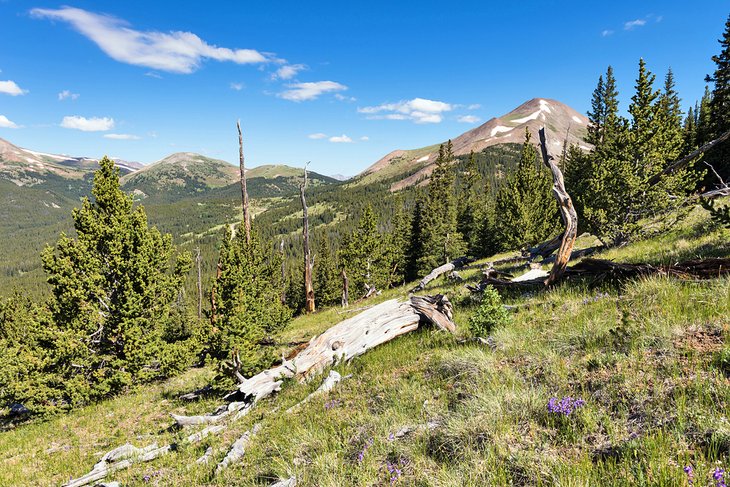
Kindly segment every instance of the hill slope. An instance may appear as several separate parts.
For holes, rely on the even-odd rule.
[[[504,144],[523,144],[526,128],[532,133],[534,142],[539,128],[545,127],[547,140],[554,154],[561,152],[565,140],[570,145],[574,144],[587,149],[584,140],[589,119],[570,107],[556,100],[535,98],[526,102],[503,116],[491,119],[485,123],[452,139],[454,154],[458,156],[481,151],[488,147]],[[363,183],[392,178],[398,175],[403,176],[391,186],[393,190],[399,190],[423,180],[428,177],[433,170],[438,153],[439,143],[434,145],[414,150],[397,150],[388,154],[358,175],[358,182]]]
[[[726,419],[730,411],[728,315],[730,311],[730,280],[726,278],[694,283],[656,277],[613,286],[570,281],[552,290],[508,297],[506,302],[515,307],[512,322],[492,330],[487,346],[468,339],[465,329],[477,306],[460,283],[438,281],[431,284],[427,294],[446,293],[455,304],[456,337],[431,329],[418,329],[335,369],[348,379],[296,409],[287,411],[319,386],[325,374],[308,383],[285,382],[280,393],[257,404],[250,415],[224,423],[225,429],[196,445],[185,445],[154,462],[137,464],[106,479],[126,486],[163,485],[272,485],[277,479],[295,476],[302,486],[403,485],[442,487],[529,485],[688,485],[684,467],[692,464],[697,485],[714,485],[711,476],[715,468],[727,468],[730,461],[730,432]],[[56,485],[89,471],[101,454],[127,442],[139,447],[178,441],[203,427],[175,431],[168,413],[205,413],[220,405],[214,396],[192,404],[177,397],[206,383],[215,371],[195,368],[184,375],[72,413],[0,433],[0,485]],[[690,222],[666,235],[602,253],[600,257],[624,261],[664,263],[712,255],[730,256],[729,232],[711,225],[702,210],[696,210]],[[275,339],[282,345],[306,339],[351,315],[333,308],[297,319]],[[216,467],[236,440],[258,423],[261,430],[252,437],[240,462],[215,475]],[[586,403],[567,415],[548,411],[550,398],[580,398]],[[406,286],[373,299],[370,304],[408,294]],[[478,265],[460,273],[468,283],[480,279]],[[211,447],[210,463],[195,463]]]

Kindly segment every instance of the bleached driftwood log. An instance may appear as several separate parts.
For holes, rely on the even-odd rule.
[[[432,323],[446,330],[453,331],[455,327],[453,321],[451,304],[446,296],[439,295],[426,297],[414,296],[404,302],[389,300],[342,321],[321,334],[312,338],[307,347],[291,360],[253,376],[240,384],[237,390],[225,397],[232,405],[226,406],[211,415],[197,416],[172,415],[180,426],[205,423],[216,423],[232,413],[232,408],[240,413],[248,412],[254,403],[279,390],[284,379],[295,377],[300,381],[310,379],[328,367],[340,361],[346,361],[360,355],[377,346],[418,328],[421,322]]]
[[[410,291],[413,293],[424,290],[429,283],[443,274],[456,270],[473,261],[473,260],[467,257],[460,257],[448,263],[433,269],[427,276],[423,277],[417,286]]]
[[[285,480],[281,480],[271,485],[270,487],[296,487],[297,484],[296,477],[289,477],[291,478]]]
[[[343,378],[337,371],[331,370],[328,376],[319,387],[305,398],[305,399],[291,407],[285,413],[290,413],[294,411],[304,404],[308,403],[312,398],[329,391],[333,389]]]
[[[253,436],[256,435],[260,428],[260,424],[256,424],[251,430],[247,431],[237,440],[232,445],[231,449],[223,460],[217,465],[216,474],[218,474],[230,465],[239,461],[243,458],[246,450]]]
[[[126,444],[107,452],[93,468],[90,472],[83,476],[69,481],[63,487],[81,487],[93,483],[106,477],[113,472],[124,469],[135,463],[147,462],[164,455],[175,449],[176,444],[170,444],[160,447],[155,443],[142,448],[137,448],[130,444]],[[196,443],[200,441],[211,434],[217,433],[223,430],[223,426],[211,426],[197,433],[190,435],[183,440],[183,443]]]

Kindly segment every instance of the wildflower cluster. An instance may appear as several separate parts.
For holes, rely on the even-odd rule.
[[[568,416],[573,412],[586,404],[584,400],[580,399],[575,399],[566,395],[559,402],[557,397],[552,397],[548,402],[547,409],[549,413],[560,414]]]
[[[687,476],[688,484],[690,485],[694,485],[694,470],[692,466],[688,465],[684,467],[684,471]]]
[[[357,458],[358,463],[362,463],[364,460],[366,452],[373,444],[374,440],[371,438],[364,443],[362,450],[358,453]]]
[[[607,293],[600,292],[595,295],[596,296],[590,297],[588,297],[583,300],[582,303],[584,305],[598,301],[609,297],[610,295]]]
[[[334,408],[340,406],[341,402],[340,400],[334,399],[329,401],[325,402],[324,406],[325,410],[329,410]]]
[[[395,484],[400,478],[402,474],[402,468],[405,464],[404,460],[401,459],[397,462],[386,461],[385,468],[389,476],[390,484]]]
[[[715,481],[715,486],[718,487],[727,487],[726,484],[724,477],[725,471],[724,469],[717,467],[719,468],[716,468],[713,474],[713,478]]]

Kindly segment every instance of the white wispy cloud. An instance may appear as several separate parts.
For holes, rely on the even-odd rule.
[[[269,61],[265,55],[253,49],[232,49],[208,44],[195,34],[190,32],[174,31],[167,33],[155,31],[139,31],[134,29],[124,20],[111,16],[98,14],[77,8],[63,7],[57,10],[37,8],[31,10],[31,16],[67,22],[77,31],[94,42],[104,52],[115,60],[133,65],[143,66],[164,71],[178,73],[190,73],[198,69],[204,60],[226,61],[241,64],[261,63]]]
[[[58,94],[58,100],[61,101],[68,99],[70,99],[73,101],[77,100],[80,96],[80,95],[76,93],[72,93],[70,90],[64,90],[59,93]]]
[[[642,27],[646,24],[646,20],[642,19],[637,19],[629,21],[628,21],[624,23],[624,30],[632,30],[638,27]]]
[[[354,97],[350,96],[346,96],[339,93],[336,93],[334,96],[337,100],[350,102],[354,102],[358,100]]]
[[[145,76],[157,79],[163,79],[163,78],[160,74],[153,71],[151,71],[145,73]]]
[[[105,117],[101,118],[97,117],[86,118],[81,116],[65,116],[61,123],[61,127],[71,129],[75,129],[83,131],[104,131],[111,130],[115,124],[112,118]]]
[[[602,37],[607,37],[613,34],[614,32],[615,31],[608,29],[606,29],[602,31],[601,34]]]
[[[359,140],[364,141],[368,141],[370,140],[368,136],[363,136],[359,138],[361,139]]]
[[[348,136],[344,134],[343,135],[330,137],[328,140],[333,143],[353,143],[352,139]]]
[[[129,134],[122,134],[110,133],[108,134],[104,134],[103,137],[108,139],[119,140],[139,140],[140,138],[141,137],[135,135]]]
[[[13,96],[23,95],[29,92],[27,90],[21,89],[15,82],[11,80],[5,81],[0,81],[0,93],[7,94]]]
[[[287,85],[287,90],[276,95],[283,99],[300,102],[299,101],[313,100],[325,93],[343,91],[349,89],[345,85],[332,81],[320,81],[316,82],[295,83]]]
[[[314,133],[308,135],[308,138],[316,140],[327,138],[327,135],[323,133]]]
[[[245,84],[240,82],[231,82],[230,84],[230,88],[235,91],[241,91],[245,86]]]
[[[288,80],[296,76],[300,72],[308,68],[303,64],[285,64],[277,69],[270,77],[275,80],[277,79]]]
[[[477,103],[475,104],[471,104],[467,106],[467,110],[476,110],[481,108],[482,106],[483,105]]]
[[[415,98],[411,100],[394,103],[389,103],[368,107],[358,108],[358,112],[368,115],[368,119],[408,120],[412,120],[416,123],[440,123],[443,119],[443,113],[453,110],[454,106],[448,103],[420,98]]]
[[[15,123],[10,120],[5,116],[4,115],[0,115],[0,128],[8,128],[15,129],[20,127]]]
[[[479,122],[481,119],[480,117],[472,115],[462,115],[464,116],[459,116],[457,119],[458,122],[471,124]]]

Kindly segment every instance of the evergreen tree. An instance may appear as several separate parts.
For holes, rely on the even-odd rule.
[[[657,114],[657,107],[655,103],[659,95],[658,91],[654,90],[653,85],[656,76],[647,69],[644,59],[640,57],[639,64],[639,72],[635,87],[635,93],[632,97],[632,102],[629,107],[629,112],[631,116],[630,137],[630,150],[632,161],[636,169],[636,176],[642,179],[654,173],[662,165],[661,154],[661,139],[658,135],[660,129]]]
[[[657,104],[657,120],[659,136],[658,144],[660,148],[660,156],[663,160],[665,165],[678,159],[682,151],[684,143],[684,139],[683,135],[681,101],[675,87],[673,72],[670,67],[666,75],[663,90],[659,96]]]
[[[410,214],[404,206],[404,201],[400,197],[395,202],[396,206],[391,225],[391,231],[385,240],[386,249],[384,253],[386,257],[387,267],[389,269],[388,286],[398,286],[405,282],[409,261],[409,248],[411,240],[411,225]]]
[[[382,237],[377,228],[377,219],[372,208],[369,204],[364,210],[360,218],[357,229],[345,239],[341,253],[342,264],[348,275],[350,292],[355,294],[364,293],[373,287],[381,289],[388,285],[388,271],[383,252]]]
[[[173,309],[185,276],[193,263],[189,253],[176,255],[171,236],[149,227],[143,206],[134,207],[131,197],[122,192],[119,183],[119,169],[105,156],[94,178],[92,191],[94,202],[85,197],[81,207],[72,212],[77,237],[60,236],[55,248],[47,247],[41,256],[53,294],[50,304],[53,321],[59,332],[55,346],[57,375],[63,377],[64,399],[72,404],[83,403],[118,391],[128,385],[150,379],[159,375],[160,357],[165,348],[162,332],[174,317]]]
[[[252,232],[248,242],[244,232],[240,231],[233,235],[230,226],[226,229],[220,252],[221,273],[215,283],[219,310],[210,339],[210,354],[219,366],[218,382],[221,387],[228,387],[237,376],[249,377],[271,364],[272,356],[261,346],[265,338],[288,323],[291,316],[289,308],[281,304],[281,255],[277,252],[265,252],[256,231]]]
[[[716,66],[714,73],[706,77],[706,81],[714,84],[711,98],[709,102],[709,116],[708,137],[701,142],[707,142],[720,136],[730,129],[730,17],[729,15],[725,25],[725,30],[719,42],[721,47],[720,53],[713,56],[712,60]],[[726,140],[707,154],[707,160],[725,180],[730,179],[730,142]]]
[[[421,237],[423,241],[422,253],[417,258],[418,274],[428,273],[434,268],[447,262],[451,259],[459,256],[466,250],[462,235],[457,232],[456,204],[454,194],[454,176],[452,144],[450,140],[445,145],[441,144],[435,168],[431,175],[426,202],[421,215],[422,220]]]
[[[536,244],[548,238],[558,230],[558,208],[551,193],[552,183],[550,176],[542,169],[537,160],[537,151],[531,141],[531,134],[526,127],[524,142],[517,170],[497,192],[495,212],[497,216],[495,232],[502,249],[516,249],[529,244]]]
[[[313,274],[315,286],[315,298],[316,302],[320,303],[320,307],[332,306],[339,303],[341,298],[341,280],[335,256],[325,235],[319,239],[315,252]]]
[[[473,255],[480,257],[490,256],[498,252],[500,248],[496,235],[496,217],[495,198],[489,185],[485,185],[485,191],[481,201],[481,205],[476,214],[476,226],[474,238],[474,248]]]
[[[423,240],[422,236],[424,203],[422,195],[418,195],[415,201],[414,206],[410,220],[410,227],[408,249],[406,256],[406,265],[405,280],[412,281],[419,277],[418,259],[423,253]]]
[[[700,101],[699,109],[696,110],[697,116],[697,145],[701,146],[710,141],[713,140],[711,113],[711,107],[712,95],[707,85]]]
[[[697,148],[697,111],[692,107],[690,107],[683,123],[683,147],[682,151],[685,155]]]
[[[484,183],[476,163],[475,155],[472,150],[469,156],[464,175],[463,180],[462,190],[459,197],[457,207],[457,231],[463,238],[466,243],[468,251],[470,255],[481,255],[482,249],[480,249],[478,240],[478,219],[482,204],[482,199],[481,189]]]

